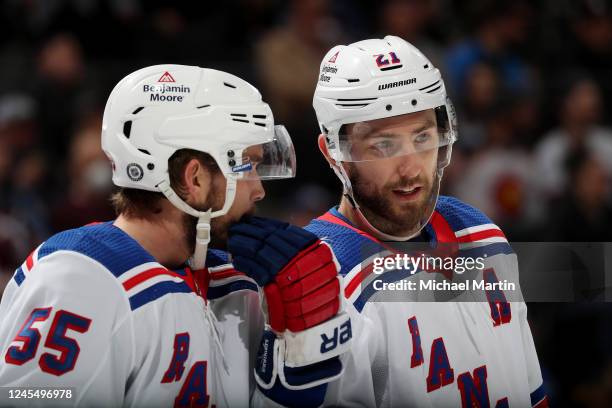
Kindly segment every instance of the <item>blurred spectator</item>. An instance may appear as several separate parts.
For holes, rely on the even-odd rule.
[[[53,210],[52,217],[53,230],[64,230],[84,225],[96,221],[106,221],[115,217],[108,199],[112,188],[110,163],[101,149],[100,143],[101,113],[97,113],[86,119],[77,131],[71,142],[68,159],[68,174],[66,178],[67,187],[65,196],[59,200]]]
[[[467,77],[473,65],[484,62],[488,63],[499,72],[503,88],[507,91],[522,91],[529,90],[532,86],[532,80],[530,70],[528,66],[515,51],[516,47],[521,45],[525,42],[529,32],[530,17],[533,9],[523,1],[505,1],[488,1],[480,5],[477,15],[475,31],[473,35],[449,50],[446,57],[447,80],[451,93],[457,96],[464,96],[467,91],[466,86]]]
[[[23,222],[27,227],[32,237],[31,240],[35,242],[40,242],[48,237],[51,233],[48,216],[48,206],[42,193],[43,189],[43,184],[48,167],[45,159],[41,151],[34,149],[27,152],[15,162],[11,180],[13,184],[13,189],[10,199],[10,213]]]
[[[570,26],[576,40],[564,46],[564,54],[566,62],[585,70],[589,73],[604,91],[608,109],[612,108],[612,66],[612,5],[609,1],[593,0],[580,0],[572,3],[573,20]],[[610,123],[610,118],[606,118],[606,122]]]
[[[21,151],[31,147],[38,143],[37,134],[37,125],[35,120],[36,110],[36,102],[27,94],[18,93],[5,95],[0,98],[0,138],[17,151]]]
[[[400,37],[413,44],[431,61],[433,65],[444,71],[443,64],[442,49],[439,44],[432,40],[432,37],[426,34],[430,34],[433,23],[438,17],[440,3],[433,0],[387,0],[381,8],[379,27],[379,36],[391,35],[395,35]]]
[[[37,128],[35,120],[35,105],[33,100],[24,94],[9,94],[0,98],[0,210],[8,211],[13,187],[12,179],[15,156],[20,155],[23,151],[34,148],[38,142],[37,135]]]
[[[542,210],[533,181],[533,164],[531,154],[522,146],[517,129],[516,112],[520,112],[512,102],[501,100],[491,107],[483,123],[483,134],[487,136],[483,145],[464,168],[461,174],[450,187],[453,195],[479,208],[499,225],[510,239],[517,240],[526,239],[529,235],[532,223],[539,217]]]
[[[499,78],[496,71],[491,65],[483,63],[476,63],[469,70],[466,79],[466,91],[462,98],[457,98],[458,108],[460,138],[458,146],[463,150],[472,151],[482,147],[486,142],[486,132],[484,119],[490,112],[499,99],[500,91]]]
[[[568,155],[583,148],[592,153],[598,158],[608,176],[612,176],[612,129],[599,126],[602,108],[601,91],[597,84],[589,79],[581,77],[570,81],[568,89],[561,102],[559,112],[560,127],[549,132],[537,146],[535,154],[538,167],[537,178],[539,186],[544,192],[551,197],[557,196],[563,192],[567,184],[567,173],[563,163]]]
[[[612,233],[609,228],[612,223],[612,205],[610,201],[609,180],[601,163],[593,153],[587,150],[580,149],[569,154],[565,161],[568,178],[568,186],[564,195],[553,203],[551,207],[552,211],[550,222],[550,239],[558,241],[597,242],[612,241]]]
[[[62,33],[54,36],[44,43],[38,56],[38,76],[33,85],[33,93],[39,104],[39,115],[42,143],[46,154],[55,159],[63,156],[68,143],[68,136],[71,132],[71,127],[82,110],[87,108],[85,94],[95,89],[95,83],[86,82],[86,73],[80,44],[76,38],[69,34]]]
[[[261,38],[256,45],[255,56],[263,87],[262,93],[270,104],[276,119],[280,122],[288,122],[293,123],[303,117],[304,112],[312,112],[312,97],[317,80],[320,62],[323,56],[333,44],[344,42],[341,36],[341,28],[338,22],[331,14],[327,2],[323,0],[293,0],[289,6],[289,12],[285,24],[270,31]]]

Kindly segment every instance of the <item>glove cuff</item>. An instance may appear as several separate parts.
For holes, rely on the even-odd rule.
[[[345,312],[341,312],[332,318],[318,325],[299,332],[295,332],[285,331],[283,338],[285,343],[284,356],[283,355],[284,362],[287,367],[299,367],[315,363],[341,355],[349,349],[352,336],[352,330],[350,316]]]
[[[334,381],[342,375],[343,369],[339,356],[348,351],[352,335],[350,318],[346,313],[342,313],[327,322],[298,333],[285,332],[284,337],[278,337],[269,327],[265,330],[258,353],[254,372],[256,381],[263,390],[271,390],[277,381],[285,388],[289,390],[304,390]]]

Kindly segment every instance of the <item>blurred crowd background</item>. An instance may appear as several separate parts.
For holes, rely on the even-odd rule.
[[[340,185],[316,148],[318,129],[311,103],[321,59],[330,46],[393,33],[418,46],[442,72],[459,115],[459,139],[444,178],[443,191],[478,207],[502,227],[512,241],[612,241],[612,5],[610,1],[565,0],[513,1],[455,0],[295,0],[239,0],[184,2],[144,0],[5,0],[0,3],[0,289],[32,248],[56,231],[114,217],[107,198],[112,190],[109,164],[99,146],[103,107],[112,87],[129,72],[147,65],[162,63],[192,64],[229,71],[256,85],[274,111],[276,122],[285,124],[295,142],[298,159],[298,176],[294,180],[269,183],[260,213],[279,215],[301,226],[339,201]],[[556,406],[609,406],[612,402],[612,323],[609,303],[590,304],[530,304],[530,319],[549,393]]]

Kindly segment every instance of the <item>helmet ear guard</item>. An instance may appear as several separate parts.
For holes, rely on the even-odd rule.
[[[235,198],[237,180],[256,177],[260,179],[293,177],[295,173],[295,156],[290,138],[282,126],[275,126],[271,110],[254,87],[236,76],[220,71],[192,66],[167,64],[148,67],[133,72],[120,81],[111,92],[104,111],[102,131],[102,148],[113,164],[113,184],[122,187],[161,192],[179,210],[198,218],[196,252],[191,265],[198,270],[204,266],[207,245],[210,238],[210,219],[227,214]],[[182,200],[171,187],[168,171],[168,161],[175,152],[182,149],[191,149],[209,154],[215,161],[227,180],[224,206],[219,211],[198,211]],[[261,162],[255,162],[255,151],[272,153],[261,157]],[[257,165],[262,165],[262,175],[257,172]]]
[[[370,39],[344,46],[337,46],[331,49],[322,60],[319,79],[313,99],[313,104],[321,130],[325,135],[330,156],[338,163],[333,167],[336,174],[343,184],[346,196],[365,227],[374,235],[387,240],[406,240],[418,234],[431,215],[437,199],[436,193],[431,211],[409,236],[399,237],[391,236],[373,227],[362,213],[354,196],[349,178],[341,163],[343,161],[364,161],[381,159],[412,152],[411,148],[380,152],[373,156],[360,155],[354,138],[347,134],[347,125],[357,126],[381,119],[402,116],[433,109],[436,116],[438,144],[427,148],[438,148],[438,170],[435,183],[439,184],[443,170],[450,162],[453,144],[457,139],[456,111],[447,95],[440,72],[419,50],[399,37],[387,36],[383,39]],[[432,186],[438,191],[440,186]]]

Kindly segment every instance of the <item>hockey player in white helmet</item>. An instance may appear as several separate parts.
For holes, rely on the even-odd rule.
[[[208,249],[210,242],[223,246],[230,224],[253,212],[255,203],[265,195],[261,180],[295,176],[295,158],[291,140],[284,127],[274,125],[272,113],[257,90],[242,79],[221,71],[181,65],[158,65],[134,71],[115,86],[108,100],[103,117],[102,147],[112,163],[114,184],[120,188],[112,199],[119,216],[114,221],[98,223],[56,234],[36,248],[16,272],[4,292],[0,306],[0,387],[40,387],[66,390],[53,401],[54,405],[87,406],[247,406],[255,393],[252,369],[265,318],[276,321],[283,318],[284,299],[278,299],[275,310],[262,314],[256,281],[235,270],[224,252]],[[268,235],[293,250],[276,259],[275,270],[288,270],[288,263],[305,277],[314,271],[312,263],[298,252],[317,244],[317,236],[278,222]],[[292,309],[290,326],[296,334],[314,319],[301,311]],[[334,376],[315,375],[298,384],[303,388],[327,382]],[[321,250],[317,268],[324,264],[336,271],[333,253]],[[338,287],[325,289],[325,300],[317,304],[338,303]],[[291,306],[299,306],[320,292],[294,295]],[[282,371],[285,363],[297,360],[276,355],[274,372]],[[307,374],[313,359],[301,358],[298,365]],[[335,315],[337,308],[329,307],[329,313],[315,321],[320,323]],[[284,335],[283,326],[266,340],[275,341]],[[280,342],[289,355],[293,345]],[[0,406],[11,405],[16,401],[0,400]],[[257,401],[273,404],[261,395]]]
[[[453,262],[470,257],[483,262],[471,270],[470,279],[496,283],[503,277],[516,277],[518,272],[516,257],[501,230],[478,210],[454,198],[439,196],[440,181],[457,137],[455,113],[439,71],[418,49],[398,37],[389,36],[334,47],[323,57],[313,103],[321,130],[318,142],[321,152],[342,183],[343,195],[339,205],[311,222],[306,229],[326,239],[340,261],[344,295],[351,307],[354,341],[344,376],[328,386],[325,402],[329,405],[346,406],[440,407],[461,406],[466,407],[543,406],[547,404],[538,361],[519,288],[511,293],[500,289],[466,291],[446,302],[432,301],[450,295],[446,292],[427,292],[409,284],[432,281],[449,284],[467,279],[460,268],[423,267],[413,260],[409,265],[389,263],[389,270],[382,267],[385,256],[411,253],[396,249],[399,242],[407,245],[419,242],[432,249],[428,256],[446,253]]]

